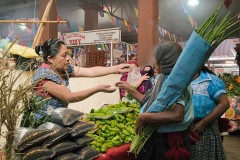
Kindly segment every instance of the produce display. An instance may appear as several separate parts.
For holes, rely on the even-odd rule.
[[[220,77],[224,83],[226,88],[229,102],[230,106],[230,107],[225,113],[225,117],[231,120],[240,120],[240,76],[236,76],[229,74],[225,73]]]
[[[121,102],[117,104],[109,105],[103,107],[98,110],[92,110],[91,113],[86,115],[88,117],[88,121],[90,121],[94,122],[97,126],[97,128],[89,132],[88,133],[87,135],[95,139],[94,141],[90,143],[92,147],[99,151],[103,153],[109,148],[132,142],[133,139],[136,133],[135,134],[136,124],[136,120],[138,116],[139,112],[139,104],[137,103],[131,103],[125,102]]]

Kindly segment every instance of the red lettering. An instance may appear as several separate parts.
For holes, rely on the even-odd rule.
[[[72,45],[79,45],[81,43],[81,39],[76,39],[74,40],[69,40],[69,43]]]

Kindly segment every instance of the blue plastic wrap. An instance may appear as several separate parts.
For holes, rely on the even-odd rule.
[[[194,77],[204,64],[208,58],[209,58],[213,51],[213,50],[212,46],[208,43],[200,36],[195,32],[193,32],[190,38],[182,52],[180,56],[171,73],[164,83],[157,98],[153,103],[148,109],[147,112],[159,112],[164,110],[170,107],[175,103],[182,93],[184,89],[188,86],[193,79]]]

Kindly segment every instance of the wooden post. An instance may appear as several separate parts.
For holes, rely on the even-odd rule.
[[[91,6],[89,7],[84,8],[85,14],[85,22],[84,29],[85,31],[90,30],[94,30],[98,29],[98,11],[94,9],[96,8],[91,8]],[[97,51],[98,49],[98,45],[91,45],[90,47],[90,51]]]
[[[157,28],[158,30],[158,0],[138,0],[138,9],[139,13],[138,18],[138,31],[139,29],[138,36],[138,62],[141,68],[142,67],[146,65],[150,65],[153,64],[153,51],[158,41],[159,34]],[[148,11],[147,13],[145,12]]]
[[[113,42],[112,39],[110,45],[111,43],[111,55],[110,60],[111,58],[110,66],[113,66]]]
[[[37,46],[39,42],[41,37],[46,23],[41,23],[39,27],[33,42],[32,47],[33,48],[35,48],[36,44]],[[50,11],[50,7],[51,8],[54,1],[55,0],[49,0],[48,4],[47,5],[42,18],[41,21],[47,21]]]

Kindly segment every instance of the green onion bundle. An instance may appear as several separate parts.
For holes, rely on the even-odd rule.
[[[227,15],[225,15],[221,22],[220,20],[222,17],[218,15],[221,8],[222,8],[223,4],[223,2],[212,15],[196,30],[196,33],[204,39],[210,44],[211,44],[214,49],[218,46],[221,42],[229,37],[237,31],[240,30],[240,27],[237,28],[230,32],[229,32],[236,24],[240,22],[240,20],[234,21],[234,19],[240,14],[238,14],[231,18],[229,17],[230,13],[229,11]]]
[[[219,16],[219,12],[223,5],[222,3],[213,14],[202,24],[200,28],[198,28],[195,32],[201,37],[208,43],[212,46],[213,50],[214,49],[224,40],[240,29],[240,27],[237,28],[233,30],[232,26],[233,27],[235,27],[240,21],[240,20],[235,21],[237,20],[234,19],[238,16],[236,15],[231,18],[230,16],[230,12],[226,14],[223,18]],[[130,152],[136,155],[138,155],[154,132],[155,132],[158,127],[157,125],[146,125],[148,126],[144,127],[142,133],[135,136],[133,140],[130,148]],[[194,44],[194,41],[190,42]]]
[[[147,126],[143,128],[143,131],[141,135],[137,134],[137,136],[136,134],[131,144],[130,151],[128,152],[135,153],[133,154],[138,155],[144,146],[155,131],[158,127],[157,125],[147,125]]]

